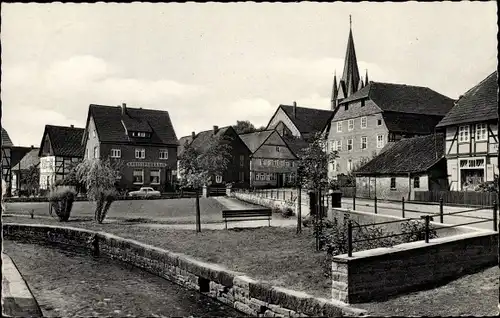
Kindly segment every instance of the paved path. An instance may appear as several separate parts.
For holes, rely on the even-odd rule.
[[[483,209],[451,206],[444,206],[443,210],[444,214],[469,210],[474,210],[476,211],[466,212],[459,215],[444,215],[444,223],[451,224],[462,224],[472,222],[481,221],[481,220],[465,217],[468,216],[479,217],[493,219],[493,208]],[[439,205],[427,205],[409,202],[405,202],[405,218],[417,218],[423,215],[427,215],[430,213],[439,213]],[[401,217],[402,215],[402,204],[400,203],[379,201],[377,204],[377,213]],[[357,198],[355,210],[363,212],[367,212],[374,213],[374,200],[361,199]],[[491,221],[481,223],[473,224],[467,226],[489,230],[493,230],[493,222]],[[353,205],[353,201],[352,198],[342,198],[342,208],[352,209]],[[434,221],[439,222],[439,216],[434,216]]]
[[[186,317],[190,316],[199,317],[235,317],[245,315],[196,291],[187,290],[169,281],[130,265],[106,258],[95,258],[67,249],[54,248],[49,246],[21,243],[6,240],[3,247],[16,263],[20,271],[28,283],[40,306],[45,317],[71,317],[75,316],[92,317]]]

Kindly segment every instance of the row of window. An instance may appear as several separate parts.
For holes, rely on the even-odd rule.
[[[286,167],[294,167],[294,161],[290,160],[286,160],[270,159],[260,159],[260,165],[263,166],[267,166]]]
[[[475,125],[475,140],[478,141],[486,141],[488,137],[487,128],[487,124],[485,123],[480,123]],[[469,125],[465,125],[463,126],[459,126],[459,142],[469,142],[470,140],[470,127]]]
[[[144,169],[134,169],[133,172],[133,183],[136,184],[144,184]],[[150,170],[150,177],[149,184],[156,185],[160,184],[160,170]]]
[[[275,173],[262,173],[256,172],[254,176],[255,181],[276,181],[277,177],[277,174]],[[287,173],[289,174],[284,174],[285,178],[285,181],[292,182],[294,179],[294,175],[291,173]]]
[[[245,173],[244,171],[240,171],[239,174],[239,182],[244,182]],[[221,175],[217,175],[216,177],[215,175],[215,182],[218,183],[222,183],[223,181],[223,177]]]
[[[342,151],[343,149],[342,140],[333,140],[335,141],[330,141],[330,150],[333,151]],[[383,148],[385,144],[385,140],[384,135],[377,135],[376,138],[377,148]],[[360,139],[360,149],[365,150],[363,149],[367,149],[368,143],[368,137],[363,135]],[[347,142],[347,146],[346,150],[351,152],[354,148],[354,140],[352,139],[348,139]]]
[[[420,181],[419,177],[414,177],[413,180],[413,188],[416,189],[420,188]],[[392,177],[390,181],[390,186],[391,190],[396,190],[396,178],[394,177]]]
[[[367,117],[361,117],[360,120],[360,128],[363,129],[367,128]],[[351,119],[347,120],[347,125],[348,131],[350,131],[354,130],[354,120],[356,119]],[[337,121],[337,132],[342,132],[343,130],[343,121],[339,121],[338,123]],[[382,121],[383,120],[379,119],[377,121],[377,126],[381,126],[382,125]]]
[[[145,159],[146,155],[146,150],[143,148],[136,148],[135,151],[135,158],[138,159]],[[111,149],[111,158],[121,158],[121,149]],[[164,159],[164,160],[168,159],[168,150],[166,149],[160,149],[159,152],[159,159]]]

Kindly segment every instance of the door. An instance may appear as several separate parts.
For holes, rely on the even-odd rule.
[[[278,173],[277,176],[277,187],[283,187],[284,183],[284,174],[280,173]]]

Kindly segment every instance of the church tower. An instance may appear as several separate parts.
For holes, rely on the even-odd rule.
[[[331,106],[333,111],[337,106],[339,101],[346,98],[354,93],[363,87],[363,82],[360,76],[358,67],[357,60],[354,43],[352,32],[352,23],[351,16],[349,16],[350,22],[350,27],[346,53],[345,58],[343,73],[337,87],[336,75],[334,78],[334,87],[332,91]],[[365,78],[367,79],[367,75]]]

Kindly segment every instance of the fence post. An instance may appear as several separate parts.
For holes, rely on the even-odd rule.
[[[430,216],[428,215],[426,215],[425,218],[425,243],[429,243],[429,238],[430,234],[429,227]]]
[[[496,201],[494,201],[493,204],[493,229],[494,231],[498,231],[498,214],[497,216],[498,209]]]
[[[353,210],[357,209],[356,208],[356,193],[354,193],[353,196]]]
[[[440,223],[444,223],[444,206],[443,199],[441,196],[439,205],[440,211]]]
[[[406,198],[402,197],[402,218],[405,218],[405,199]]]
[[[348,252],[348,257],[352,257],[352,224],[351,220],[348,220],[348,230],[347,234]]]
[[[374,200],[374,213],[377,214],[377,198],[375,195]]]

